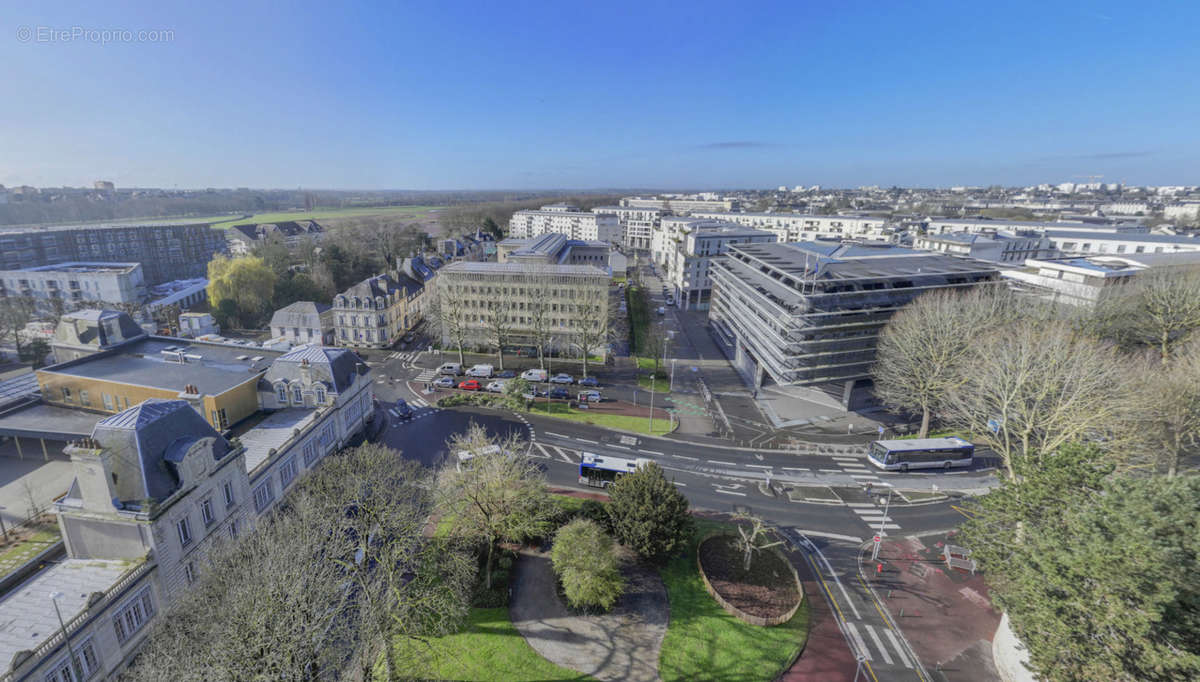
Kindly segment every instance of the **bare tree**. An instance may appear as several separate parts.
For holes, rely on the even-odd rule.
[[[448,340],[457,348],[459,363],[465,364],[464,348],[470,332],[469,323],[466,310],[462,303],[463,299],[454,291],[452,286],[440,280],[437,289],[437,299],[426,309],[431,319],[436,320],[440,327],[440,338]]]
[[[1174,359],[1166,367],[1156,358],[1153,365],[1139,368],[1136,385],[1132,397],[1131,420],[1127,428],[1135,438],[1135,447],[1131,448],[1133,466],[1148,466],[1155,471],[1164,471],[1168,478],[1176,477],[1185,459],[1200,456],[1200,340],[1174,352]]]
[[[949,421],[975,435],[1002,458],[1010,478],[1016,480],[1015,463],[1019,458],[1031,466],[1069,442],[1100,441],[1115,436],[1125,403],[1123,393],[1125,378],[1119,355],[1108,345],[1076,333],[1064,322],[1021,319],[995,329],[973,341],[970,354],[962,361],[964,379],[947,394],[945,409]]]
[[[36,307],[33,298],[17,296],[0,299],[0,338],[10,337],[13,341],[16,350],[19,357],[21,350],[21,342],[20,333],[31,320]]]
[[[1148,346],[1155,348],[1163,364],[1169,362],[1174,349],[1200,328],[1200,267],[1154,270],[1137,276],[1134,282],[1121,291],[1107,297],[1098,303],[1091,318],[1093,331],[1127,347]]]
[[[489,301],[488,313],[482,321],[487,331],[489,343],[496,349],[499,369],[504,370],[504,361],[503,350],[510,344],[513,333],[513,324],[509,313],[510,305],[508,301]]]
[[[1018,311],[1012,295],[1003,289],[988,287],[962,292],[942,290],[921,296],[892,317],[879,338],[873,374],[876,395],[890,407],[921,414],[920,438],[927,437],[932,414],[942,406],[951,390],[965,379],[963,361],[977,335],[1015,317]]]
[[[551,341],[552,331],[551,312],[550,308],[552,296],[550,291],[551,285],[546,277],[536,272],[528,275],[524,280],[523,285],[528,293],[528,311],[529,325],[533,342],[537,350],[540,369],[546,369],[545,352]]]
[[[761,518],[751,516],[744,516],[740,518],[750,523],[749,527],[740,524],[736,525],[740,537],[736,542],[737,546],[743,553],[743,570],[748,572],[755,554],[760,551],[784,544],[783,541],[768,542],[766,537],[767,531]]]
[[[545,533],[552,514],[543,474],[536,464],[524,455],[525,443],[515,436],[501,439],[490,438],[483,426],[474,423],[463,433],[455,436],[447,443],[450,453],[467,452],[474,456],[462,466],[450,466],[443,469],[438,483],[440,512],[453,524],[454,532],[459,536],[478,539],[486,543],[485,585],[490,589],[494,551],[497,542],[505,539],[517,541]]]
[[[588,376],[589,356],[593,353],[606,353],[610,337],[610,317],[607,291],[586,290],[581,301],[576,304],[576,342],[579,346],[582,358],[582,371],[584,378]]]

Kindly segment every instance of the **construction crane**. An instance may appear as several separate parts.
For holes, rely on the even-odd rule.
[[[1105,176],[1101,175],[1076,175],[1075,178],[1084,178],[1088,179],[1093,182],[1101,179]]]

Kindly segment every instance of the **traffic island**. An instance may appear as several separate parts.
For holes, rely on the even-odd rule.
[[[698,554],[698,571],[707,591],[727,612],[744,622],[761,627],[769,627],[784,623],[792,618],[800,607],[803,596],[802,587],[795,569],[777,549],[770,548],[756,552],[748,569],[745,568],[744,555],[737,545],[737,537],[717,533],[700,542]]]

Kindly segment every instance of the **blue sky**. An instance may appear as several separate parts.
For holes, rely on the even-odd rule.
[[[1200,3],[746,2],[603,2],[231,3],[104,2],[80,6],[0,1],[0,58],[5,74],[0,110],[0,184],[82,185],[103,177],[123,186],[383,188],[726,188],[808,184],[827,186],[1005,184],[1067,181],[1094,174],[1133,184],[1200,184]],[[171,41],[103,44],[83,39],[47,43],[45,29],[171,30]]]

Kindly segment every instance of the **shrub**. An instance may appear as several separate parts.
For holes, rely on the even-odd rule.
[[[660,564],[685,549],[693,528],[687,500],[666,477],[662,469],[655,463],[650,463],[620,478],[609,488],[610,500],[608,509],[614,533],[618,540],[644,558]]]
[[[551,553],[551,560],[570,605],[577,608],[598,607],[607,610],[614,605],[624,589],[624,582],[620,574],[612,540],[596,522],[580,517],[559,529]]]
[[[612,520],[607,509],[606,505],[598,501],[589,499],[583,502],[579,511],[579,517],[591,520],[596,523],[607,533],[612,533]]]

